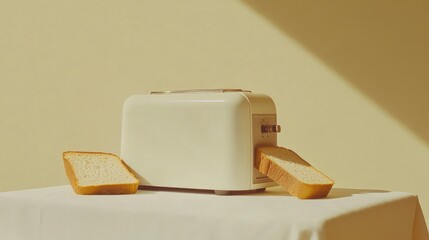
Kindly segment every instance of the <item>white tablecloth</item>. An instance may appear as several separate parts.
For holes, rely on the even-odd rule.
[[[69,186],[56,187],[0,193],[0,239],[15,240],[21,239],[56,240],[119,239],[123,240],[146,239],[255,239],[324,240],[384,240],[429,240],[428,232],[417,197],[409,193],[365,190],[333,189],[327,199],[311,200],[300,200],[287,194],[280,188],[267,189],[265,193],[246,195],[220,196],[206,193],[151,191],[141,191],[133,195],[75,195]]]

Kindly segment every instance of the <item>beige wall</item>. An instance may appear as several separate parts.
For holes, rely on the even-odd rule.
[[[336,180],[336,187],[345,188],[380,189],[412,192],[418,194],[426,216],[429,216],[429,191],[427,186],[429,163],[429,112],[428,108],[429,68],[429,28],[429,7],[426,1],[382,1],[378,3],[367,1],[351,4],[301,2],[297,5],[288,1],[225,0],[215,1],[58,1],[0,1],[0,144],[1,148],[0,191],[4,191],[67,184],[61,160],[61,153],[66,150],[87,150],[119,153],[120,145],[121,105],[127,96],[152,90],[203,88],[244,88],[270,95],[276,101],[280,124],[285,128],[279,137],[279,144],[294,149],[314,165]]]

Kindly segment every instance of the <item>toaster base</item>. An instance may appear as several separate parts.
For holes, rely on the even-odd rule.
[[[255,189],[245,190],[219,190],[199,189],[183,188],[169,187],[153,186],[141,185],[137,188],[140,190],[155,191],[168,191],[175,192],[196,193],[212,194],[221,195],[239,195],[252,194],[257,193],[264,192],[266,188]]]

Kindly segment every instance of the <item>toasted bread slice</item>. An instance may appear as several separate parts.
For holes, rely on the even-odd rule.
[[[80,194],[129,194],[134,193],[138,190],[139,181],[128,169],[122,160],[118,156],[109,153],[95,152],[85,152],[69,151],[63,153],[63,159],[66,172],[71,185],[75,193]]]
[[[288,149],[280,147],[258,147],[256,154],[255,167],[262,173],[266,175],[285,189],[291,194],[301,199],[318,198],[322,198],[327,196],[334,183],[334,181],[313,167],[294,152]]]

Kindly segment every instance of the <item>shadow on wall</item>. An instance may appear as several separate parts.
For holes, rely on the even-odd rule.
[[[384,1],[301,1],[279,0],[262,1],[258,0],[242,0],[308,49],[327,64],[405,125],[429,145],[429,1],[424,0],[406,1],[402,0]]]

